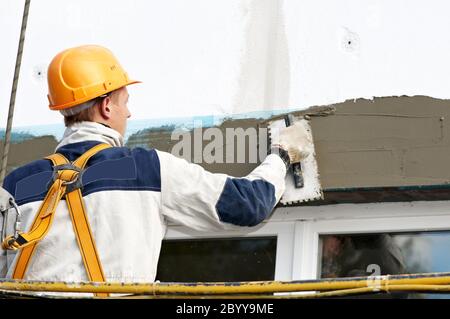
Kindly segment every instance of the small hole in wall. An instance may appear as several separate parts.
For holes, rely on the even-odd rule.
[[[34,66],[32,70],[32,74],[31,74],[33,79],[38,82],[44,82],[46,77],[46,65],[44,64],[40,64],[35,66]]]
[[[341,48],[346,52],[351,53],[355,53],[359,51],[360,47],[360,41],[359,37],[356,33],[349,31],[351,30],[344,29],[343,35],[342,33],[341,36]]]

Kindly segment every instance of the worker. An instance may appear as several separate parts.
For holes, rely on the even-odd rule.
[[[395,275],[408,273],[404,255],[401,249],[390,234],[382,233],[378,234],[337,235],[327,235],[323,238],[321,278],[361,277],[387,275]],[[392,293],[388,295],[373,295],[370,297],[381,298],[407,298],[409,294],[403,293]]]
[[[298,162],[308,154],[308,141],[306,132],[298,125],[280,130],[279,139],[263,162],[246,177],[240,178],[210,173],[197,164],[192,164],[169,153],[151,149],[124,147],[124,136],[128,119],[131,115],[127,105],[129,94],[126,86],[139,82],[130,79],[111,51],[98,45],[86,45],[68,49],[56,55],[48,67],[48,90],[49,108],[63,114],[66,130],[53,155],[30,163],[14,170],[6,177],[3,186],[15,199],[20,209],[22,230],[19,236],[9,236],[3,243],[1,277],[32,280],[59,281],[153,282],[155,278],[161,245],[169,220],[196,230],[211,231],[223,229],[235,229],[239,226],[255,226],[268,217],[284,192],[286,171],[290,164]]]

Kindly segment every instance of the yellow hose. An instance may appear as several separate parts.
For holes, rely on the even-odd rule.
[[[290,295],[289,298],[300,298],[323,297],[365,293],[399,291],[422,291],[441,292],[450,291],[450,273],[434,273],[430,274],[402,275],[371,277],[345,278],[317,280],[284,282],[276,281],[246,282],[216,283],[105,283],[85,282],[79,283],[6,280],[0,280],[0,290],[15,291],[65,292],[96,293],[112,293],[163,296],[172,295],[183,296],[213,296],[226,295],[234,297],[243,294],[264,297],[260,294],[299,292],[318,292],[312,294]],[[274,296],[282,298],[285,296]]]

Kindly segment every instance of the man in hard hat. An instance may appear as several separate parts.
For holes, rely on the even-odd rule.
[[[272,151],[259,166],[244,178],[236,178],[222,174],[212,174],[198,165],[189,163],[168,153],[150,149],[124,147],[123,138],[130,113],[127,106],[128,97],[127,86],[138,82],[130,79],[113,54],[106,48],[90,45],[68,49],[58,54],[49,65],[48,77],[50,109],[61,111],[67,128],[53,155],[16,169],[5,179],[4,188],[15,197],[21,211],[21,230],[10,229],[9,233],[15,233],[3,241],[3,248],[8,254],[3,260],[1,277],[34,280],[145,282],[154,282],[161,245],[168,219],[197,230],[209,231],[256,225],[268,217],[284,191],[284,181],[287,168],[291,163],[300,161],[307,151],[306,132],[296,126],[281,130],[278,145],[273,145]]]

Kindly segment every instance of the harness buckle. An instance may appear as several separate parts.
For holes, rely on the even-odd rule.
[[[74,171],[79,173],[77,174],[76,174],[72,180],[67,181],[63,180],[63,185],[67,187],[66,188],[65,194],[67,194],[78,189],[80,189],[83,187],[82,178],[84,171],[84,169],[79,168],[72,164],[63,164],[61,165],[57,165],[53,166],[52,183],[56,181],[60,177],[58,173],[60,171],[69,170]]]

